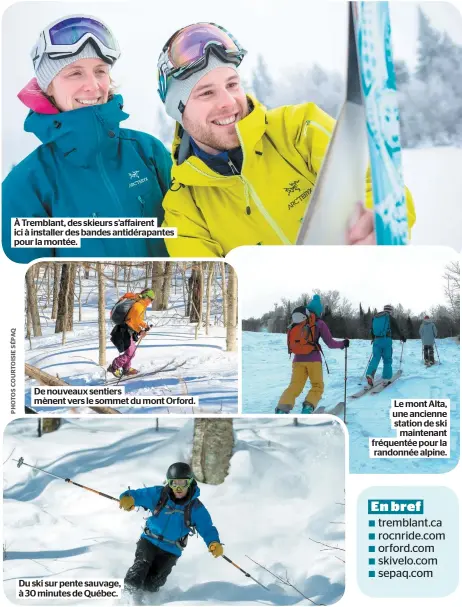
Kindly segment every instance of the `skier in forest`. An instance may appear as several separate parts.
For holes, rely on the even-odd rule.
[[[123,109],[123,98],[115,90],[110,71],[120,56],[120,48],[111,30],[100,20],[88,15],[69,15],[53,22],[42,30],[31,54],[35,76],[17,96],[30,111],[24,123],[24,131],[33,133],[42,144],[11,170],[2,185],[3,248],[8,257],[16,262],[27,263],[38,257],[68,256],[91,257],[138,257],[167,256],[163,238],[82,238],[81,246],[76,248],[12,248],[11,243],[11,218],[29,218],[82,218],[82,225],[92,226],[96,218],[119,218],[158,217],[159,226],[163,218],[162,199],[170,184],[171,159],[167,150],[159,140],[149,134],[119,126],[130,116]]]
[[[302,409],[302,414],[309,414],[313,412],[322,397],[324,389],[321,349],[318,339],[322,338],[325,344],[331,349],[343,349],[349,347],[349,339],[334,340],[325,322],[320,318],[323,308],[320,296],[315,294],[307,306],[301,306],[295,309],[292,314],[292,323],[289,329],[287,338],[289,354],[295,353],[292,365],[292,374],[289,386],[283,393],[275,410],[276,414],[288,414],[294,407],[296,398],[301,394],[308,379],[311,383],[311,387],[303,402]]]
[[[172,184],[163,202],[165,213],[164,226],[177,226],[178,239],[167,239],[166,246],[171,256],[223,256],[239,245],[294,244],[334,128],[335,121],[313,103],[281,107],[268,110],[254,97],[244,92],[237,69],[246,52],[231,34],[221,27],[211,23],[197,23],[181,29],[171,36],[163,48],[158,63],[159,93],[167,114],[177,122],[173,146]],[[375,244],[373,214],[372,185],[369,174],[366,180],[365,207],[360,201],[347,234],[348,244]],[[415,212],[410,192],[406,190],[409,228],[415,223]]]
[[[372,357],[367,368],[366,375],[367,382],[370,386],[374,386],[374,377],[381,359],[383,359],[383,365],[382,380],[385,385],[389,384],[393,376],[392,364],[393,360],[393,347],[392,338],[398,339],[405,344],[406,338],[402,333],[395,319],[392,317],[393,309],[392,305],[386,304],[383,311],[373,316],[371,327],[371,335],[373,346],[373,350]]]
[[[125,294],[115,305],[111,312],[111,318],[115,326],[111,333],[111,341],[117,348],[121,354],[113,360],[113,361],[106,370],[118,378],[126,375],[135,375],[139,372],[130,366],[135,354],[136,350],[140,340],[142,340],[151,327],[145,320],[146,309],[151,305],[155,297],[154,290],[147,288],[138,294],[132,293]]]
[[[430,366],[435,364],[434,353],[434,349],[435,339],[437,336],[437,329],[435,324],[431,321],[429,316],[425,314],[423,321],[420,326],[419,332],[422,342],[424,358],[424,362],[426,366]]]
[[[189,464],[177,461],[168,468],[165,486],[146,487],[135,490],[130,489],[120,495],[120,508],[130,511],[137,507],[143,507],[152,513],[137,544],[134,563],[127,572],[124,582],[125,589],[132,592],[139,590],[154,592],[164,585],[168,577],[187,544],[188,536],[193,534],[196,530],[203,539],[212,555],[216,558],[224,554],[217,529],[213,525],[209,512],[199,499],[200,491]]]

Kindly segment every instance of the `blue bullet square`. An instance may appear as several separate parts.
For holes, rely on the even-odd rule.
[[[369,571],[369,577],[371,578],[375,578],[375,571]]]
[[[368,561],[369,565],[375,565],[376,561],[375,558],[369,558]]]
[[[375,552],[375,546],[369,546],[368,549],[368,551],[372,553]]]
[[[369,520],[369,527],[375,527],[376,524],[375,520]]]
[[[370,533],[368,537],[369,537],[369,540],[375,540],[375,533]]]

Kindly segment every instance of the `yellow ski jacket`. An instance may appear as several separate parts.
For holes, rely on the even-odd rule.
[[[163,227],[178,227],[178,239],[166,239],[166,246],[171,257],[223,257],[232,249],[241,245],[267,245],[294,244],[335,125],[335,120],[313,103],[281,107],[269,110],[249,95],[254,108],[247,116],[236,124],[236,129],[243,152],[243,163],[240,175],[224,176],[212,170],[199,157],[191,156],[178,164],[178,153],[181,141],[180,128],[178,124],[173,145],[172,184],[163,201],[165,213]],[[410,192],[406,189],[409,228],[415,223],[415,210]],[[367,171],[365,204],[367,208],[373,208],[371,179]]]

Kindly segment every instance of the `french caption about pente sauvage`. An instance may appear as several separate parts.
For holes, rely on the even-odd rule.
[[[62,406],[66,407],[87,406],[141,406],[145,407],[160,406],[199,406],[199,399],[195,396],[158,395],[148,396],[131,396],[125,395],[125,387],[108,387],[68,386],[50,387],[36,386],[32,388],[31,401],[32,407],[51,407]]]
[[[72,579],[46,580],[40,578],[16,579],[16,599],[41,599],[66,598],[73,599],[77,598],[98,599],[121,598],[121,593],[123,589],[123,579],[84,579],[86,580]]]
[[[11,218],[11,247],[16,248],[80,248],[82,238],[177,238],[177,228],[166,228],[158,227],[156,218],[97,218]]]
[[[392,399],[390,411],[391,427],[397,431],[397,438],[369,438],[369,454],[371,458],[450,458],[450,399],[417,399]]]

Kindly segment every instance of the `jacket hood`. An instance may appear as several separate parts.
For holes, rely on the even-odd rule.
[[[23,104],[30,109],[40,114],[59,114],[59,111],[44,94],[39,85],[36,78],[32,78],[26,85],[17,95]]]
[[[173,180],[187,186],[209,186],[232,187],[240,177],[223,176],[209,168],[206,163],[199,158],[191,154],[190,136],[179,123],[177,123],[172,148],[172,156],[173,160],[172,175]],[[236,128],[240,141],[245,140],[244,156],[253,151],[261,151],[262,144],[261,140],[266,130],[266,108],[252,96],[246,95],[251,109],[247,116],[237,123]]]
[[[56,114],[45,114],[31,110],[25,121],[24,131],[34,133],[43,144],[54,144],[63,155],[73,163],[81,165],[93,157],[97,151],[110,155],[111,151],[117,152],[120,129],[120,122],[127,119],[129,115],[123,111],[123,99],[121,95],[116,95],[105,104],[82,108]]]

